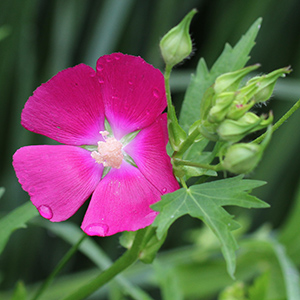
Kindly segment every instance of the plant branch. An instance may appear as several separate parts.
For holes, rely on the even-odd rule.
[[[115,261],[113,265],[99,275],[87,284],[81,287],[76,291],[70,295],[62,300],[80,300],[84,299],[100,288],[102,286],[108,282],[117,275],[123,271],[137,260],[141,250],[144,244],[144,238],[148,228],[145,228],[138,231],[136,235],[135,239],[131,248],[124,253],[119,259]]]
[[[300,106],[300,98],[282,117],[274,124],[272,128],[272,132],[276,131],[293,113],[297,111],[297,110]],[[253,141],[253,143],[259,143],[265,138],[266,134],[266,132]]]
[[[33,300],[37,300],[45,291],[52,282],[54,279],[66,264],[76,252],[78,249],[78,248],[83,241],[86,237],[88,235],[84,234],[79,240],[76,244],[74,244],[72,248],[68,251],[58,264],[51,274],[49,276],[43,283],[38,290],[32,299]]]

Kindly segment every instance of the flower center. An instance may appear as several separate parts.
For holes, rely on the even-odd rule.
[[[123,157],[122,150],[123,144],[117,140],[113,137],[108,137],[106,136],[110,133],[107,131],[100,131],[100,133],[103,137],[105,141],[99,141],[98,143],[98,147],[97,151],[93,151],[91,154],[92,158],[94,158],[96,162],[100,164],[102,163],[104,167],[111,167],[119,169],[122,163]]]

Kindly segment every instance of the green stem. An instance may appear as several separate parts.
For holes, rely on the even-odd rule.
[[[76,244],[73,245],[73,246],[65,255],[61,260],[53,271],[40,287],[33,298],[31,299],[33,300],[37,300],[45,291],[54,279],[66,264],[76,252],[78,249],[78,248],[83,241],[87,235],[85,233],[79,240]]]
[[[276,122],[272,128],[272,132],[276,131],[296,110],[300,107],[300,98],[282,117]],[[266,132],[253,141],[253,143],[260,143],[265,137],[267,133]]]
[[[195,127],[190,133],[184,141],[180,146],[178,150],[178,151],[175,152],[173,156],[175,158],[181,158],[183,155],[188,149],[195,141],[196,139],[200,141],[199,137],[200,133],[198,129],[198,127]],[[204,137],[201,138],[204,139]]]
[[[211,165],[199,163],[188,161],[176,158],[174,158],[173,161],[175,164],[180,165],[190,166],[200,168],[207,169],[211,170],[218,171],[222,170],[220,165]]]
[[[123,254],[119,259],[115,261],[113,265],[99,275],[87,284],[83,286],[76,291],[62,300],[81,300],[85,298],[90,295],[101,287],[136,261],[144,244],[144,238],[147,233],[148,229],[149,228],[145,228],[138,231],[135,237],[132,247]]]
[[[172,106],[172,101],[171,96],[170,85],[169,81],[171,72],[172,70],[172,66],[168,65],[166,65],[164,77],[165,81],[166,97],[167,98],[168,112],[169,112]]]

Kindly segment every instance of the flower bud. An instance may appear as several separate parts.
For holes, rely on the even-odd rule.
[[[219,137],[217,133],[217,127],[218,125],[214,123],[210,123],[210,122],[206,120],[202,122],[199,128],[200,133],[206,138],[212,141],[218,141],[219,139]]]
[[[194,9],[190,11],[178,25],[170,30],[162,39],[160,42],[160,47],[161,53],[166,64],[172,67],[180,62],[190,55],[192,51],[192,42],[189,33],[189,28],[191,21],[193,17],[197,11]]]
[[[229,147],[227,151],[224,159],[222,163],[223,168],[228,171],[237,174],[243,174],[251,172],[257,165],[261,158],[262,154],[261,147],[257,144],[253,144],[239,143],[233,145]]]
[[[258,89],[254,96],[254,97],[256,103],[260,102],[264,102],[268,100],[272,95],[276,82],[279,77],[284,77],[286,73],[287,74],[291,72],[290,66],[285,68],[282,68],[274,71],[266,75],[260,76],[255,77],[249,80],[247,84],[255,83],[258,87]]]
[[[227,113],[226,118],[234,120],[237,120],[243,116],[255,103],[256,102],[252,100],[247,104],[242,104],[236,103],[234,102],[229,109]]]
[[[236,92],[226,92],[219,94],[216,98],[215,103],[211,109],[210,109],[208,117],[208,121],[214,123],[218,123],[224,120],[224,119],[227,114],[230,107],[236,96]]]
[[[236,174],[245,174],[251,172],[258,164],[261,158],[266,147],[270,140],[272,131],[270,126],[267,131],[266,139],[260,144],[248,143],[241,143],[235,144],[229,147],[226,152],[225,157],[221,164],[224,169]]]
[[[253,113],[249,112],[237,120],[233,120],[227,119],[222,122],[217,129],[218,134],[221,139],[225,141],[232,142],[237,142],[243,138],[250,133],[256,131],[260,130],[268,126],[272,123],[273,119],[273,115],[271,113],[267,119],[263,116],[259,117]]]
[[[214,89],[217,94],[226,91],[236,91],[241,81],[247,74],[256,69],[260,66],[259,64],[255,64],[255,65],[243,68],[236,71],[223,74],[219,76],[216,80],[214,85]]]

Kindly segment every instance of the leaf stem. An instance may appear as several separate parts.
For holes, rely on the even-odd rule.
[[[173,162],[178,165],[182,165],[195,167],[200,168],[212,170],[217,171],[223,170],[222,169],[220,164],[216,165],[212,165],[199,163],[195,162],[188,161],[176,158],[173,158]]]
[[[144,238],[148,231],[148,228],[145,228],[138,231],[135,237],[132,247],[123,254],[119,259],[115,261],[113,265],[104,271],[99,275],[87,284],[81,287],[76,291],[70,295],[64,298],[63,300],[81,300],[85,298],[90,295],[101,287],[132,264],[137,260],[141,250],[144,245]]]
[[[200,140],[199,138],[200,132],[198,128],[199,127],[195,127],[189,134],[182,144],[180,145],[179,150],[174,153],[173,157],[176,158],[181,158],[183,155],[187,150],[195,141],[197,138],[200,142]],[[204,138],[203,136],[201,140],[205,139]]]
[[[297,111],[297,110],[300,106],[300,98],[282,117],[274,124],[272,128],[272,132],[276,131],[293,113]],[[253,141],[253,143],[260,143],[265,137],[267,133],[266,132]]]
[[[32,300],[36,300],[40,298],[40,297],[45,291],[54,279],[66,264],[76,252],[78,249],[78,248],[83,241],[86,237],[88,235],[84,234],[79,240],[76,244],[73,245],[73,246],[65,255],[60,261],[53,271],[43,283],[38,290],[32,299]]]

